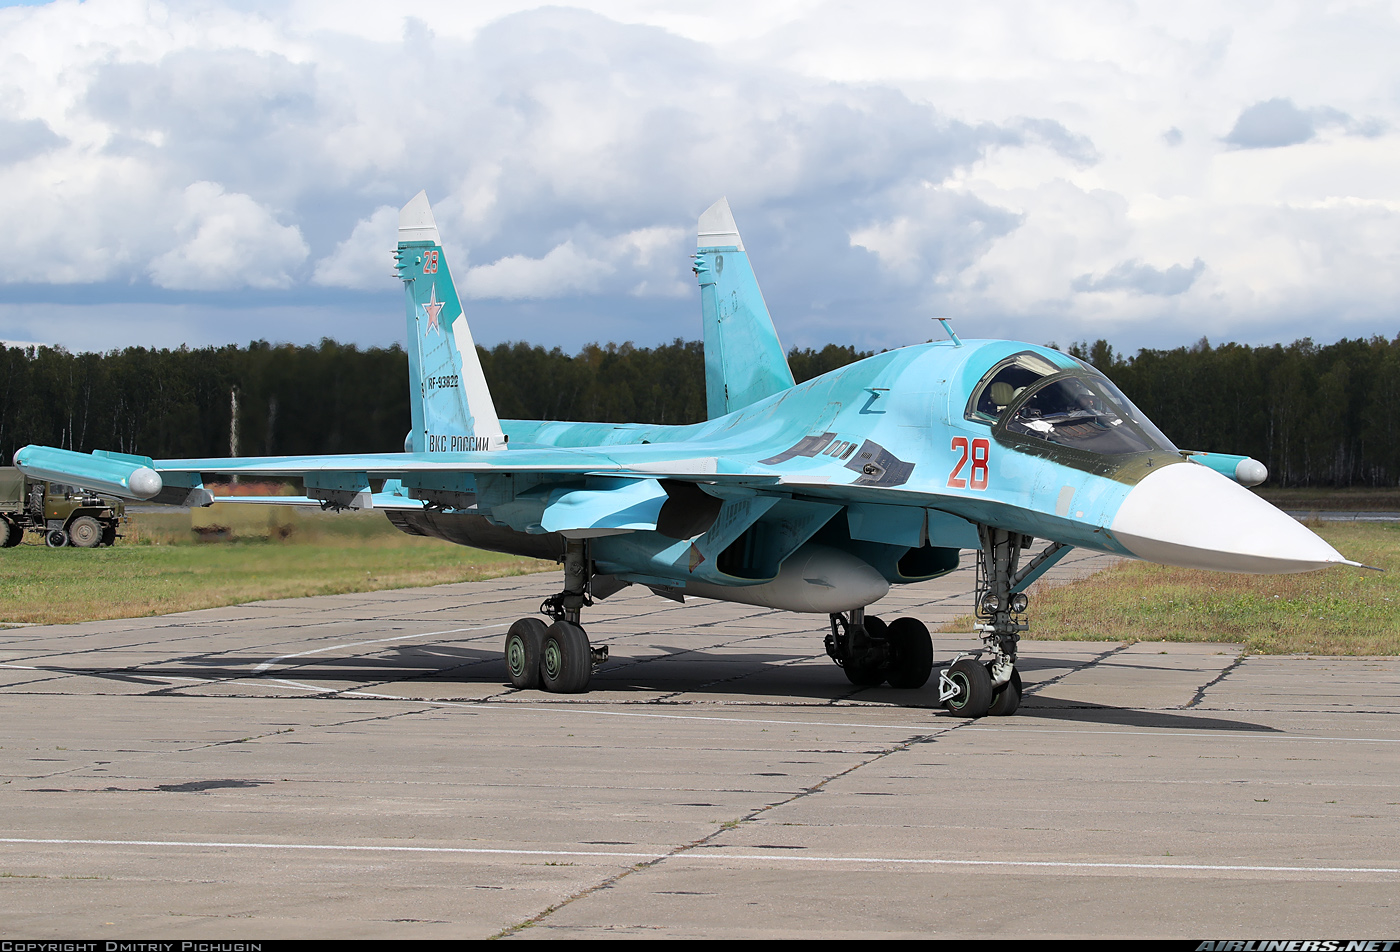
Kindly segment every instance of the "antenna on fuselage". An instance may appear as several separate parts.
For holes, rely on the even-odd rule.
[[[961,347],[962,343],[953,329],[950,322],[951,318],[937,317],[936,319],[942,326],[944,330],[956,347]]]

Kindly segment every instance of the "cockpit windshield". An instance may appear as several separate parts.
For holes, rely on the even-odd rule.
[[[1033,352],[1022,352],[998,363],[982,378],[969,401],[966,418],[994,425],[994,430],[1008,437],[1034,440],[1099,456],[1120,456],[1156,452],[1179,453],[1168,438],[1112,383],[1085,363],[1082,370],[1065,371]]]
[[[1108,379],[1096,376],[1067,376],[1047,382],[1029,395],[1006,422],[1006,429],[1010,432],[1038,438],[1101,455],[1120,455],[1160,450],[1175,453],[1177,449]]]

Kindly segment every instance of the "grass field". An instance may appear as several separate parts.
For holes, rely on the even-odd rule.
[[[162,614],[268,599],[368,591],[465,581],[553,569],[555,564],[493,553],[401,533],[380,512],[330,514],[284,507],[215,506],[203,511],[134,514],[115,547],[100,549],[49,549],[38,543],[0,551],[0,622],[45,624]],[[203,537],[223,540],[203,543],[194,526],[204,529]]]
[[[1310,527],[1349,558],[1387,570],[1383,573],[1341,566],[1310,573],[1276,576],[1239,575],[1174,568],[1127,561],[1085,580],[1049,589],[1032,588],[1029,638],[1059,640],[1241,642],[1248,652],[1261,654],[1400,655],[1400,523],[1315,523]],[[948,631],[971,631],[972,617],[964,615],[947,626]]]
[[[1295,511],[1303,510],[1382,511],[1400,511],[1400,488],[1388,487],[1377,488],[1351,487],[1342,489],[1264,488],[1254,490],[1257,494],[1279,508]]]
[[[48,549],[34,543],[0,552],[0,623],[53,623],[159,614],[265,599],[431,585],[554,569],[554,564],[490,553],[400,533],[378,512],[330,514],[284,507],[216,506],[202,511],[135,514],[118,544],[106,550]],[[1145,640],[1237,642],[1256,653],[1400,655],[1400,523],[1326,523],[1312,527],[1348,557],[1388,571],[1379,573],[1345,567],[1289,576],[1232,575],[1125,562],[1090,579],[1057,588],[1032,590],[1032,639]],[[963,616],[946,630],[971,631],[972,618]]]

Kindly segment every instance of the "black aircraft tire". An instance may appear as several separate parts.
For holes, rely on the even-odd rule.
[[[991,676],[983,665],[970,658],[965,658],[954,663],[948,671],[948,676],[960,691],[946,702],[948,710],[956,715],[971,718],[978,718],[986,715],[993,700],[993,689]]]
[[[103,532],[101,524],[94,518],[90,516],[81,516],[70,522],[68,531],[71,544],[81,548],[93,548],[100,544]]]
[[[45,538],[46,545],[51,548],[60,548],[68,545],[69,540],[66,532],[61,529],[54,529],[48,531]]]
[[[1022,696],[1022,682],[1018,671],[1013,667],[1011,680],[1007,684],[994,689],[992,702],[987,713],[991,716],[1008,716],[1015,713],[1019,706]]]
[[[101,542],[100,544],[105,547],[111,546],[115,543],[117,536],[117,526],[113,523],[108,523],[104,525]]]
[[[880,685],[886,679],[883,669],[877,666],[856,664],[851,661],[841,667],[843,671],[852,685],[860,687],[872,687]]]
[[[541,683],[545,690],[557,693],[580,693],[586,691],[591,675],[592,664],[590,644],[583,628],[566,621],[557,621],[548,627],[543,642],[539,667]]]
[[[933,663],[933,646],[931,637],[926,626],[916,618],[902,617],[891,623],[888,629],[888,637],[893,650],[893,662],[888,673],[888,681],[891,687],[906,689],[917,689],[923,687],[931,675]]]
[[[518,689],[526,690],[538,688],[540,684],[541,655],[547,627],[539,618],[525,617],[512,624],[506,637],[504,648],[504,658],[510,683]]]
[[[884,665],[848,658],[842,668],[848,679],[854,685],[860,687],[871,687],[880,685],[886,679]],[[879,639],[887,639],[888,629],[883,620],[875,616],[866,616],[864,620],[867,635]]]

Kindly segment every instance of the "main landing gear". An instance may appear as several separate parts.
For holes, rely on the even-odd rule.
[[[533,616],[520,619],[511,626],[506,637],[504,651],[508,677],[513,686],[520,689],[542,688],[553,693],[580,693],[587,690],[593,668],[607,660],[607,646],[592,647],[580,622],[581,609],[593,604],[587,593],[591,570],[586,541],[568,539],[564,558],[565,590],[541,604],[540,613],[554,619],[550,625]]]
[[[830,615],[831,629],[825,640],[827,653],[841,667],[852,684],[871,687],[887,681],[891,687],[913,689],[922,687],[931,675],[933,659],[932,641],[925,625],[917,619],[904,617],[887,624],[880,618],[866,615],[864,609]]]
[[[1020,568],[1021,552],[1034,541],[1030,536],[979,524],[980,545],[975,586],[975,614],[983,648],[956,656],[950,665],[938,672],[939,702],[955,715],[973,718],[1014,714],[1022,698],[1022,680],[1016,666],[1019,637],[1028,627],[1024,619],[1029,598],[1017,589],[1030,582],[1062,553],[1063,546],[1055,543]],[[826,649],[854,685],[874,686],[887,681],[892,687],[919,688],[928,680],[932,669],[932,645],[926,627],[914,618],[902,618],[888,624],[860,609],[831,616],[831,630],[826,639]]]

